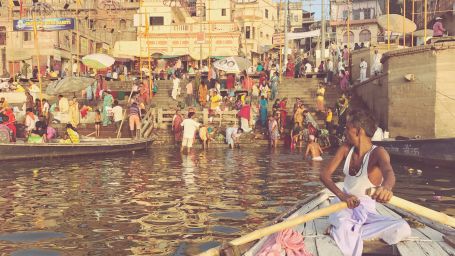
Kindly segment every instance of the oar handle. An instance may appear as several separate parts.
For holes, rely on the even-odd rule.
[[[388,203],[389,204],[400,208],[407,211],[414,213],[431,220],[447,225],[451,227],[455,227],[455,218],[451,217],[444,213],[436,211],[420,205],[414,203],[396,196],[393,196]],[[366,194],[370,196],[374,194],[377,189],[376,187],[371,188],[367,189]]]

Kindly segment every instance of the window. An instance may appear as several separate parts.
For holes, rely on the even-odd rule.
[[[245,37],[246,39],[250,39],[251,37],[251,35],[250,26],[246,26],[245,29]]]
[[[353,10],[353,20],[360,20],[361,19],[360,16],[360,10]]]
[[[268,18],[269,17],[269,13],[268,9],[265,9],[265,18]]]
[[[368,8],[363,10],[364,15],[364,19],[371,19],[373,18],[371,14],[372,14],[372,9]]]
[[[371,41],[371,32],[368,30],[362,30],[359,34],[359,41],[362,42],[367,42]]]
[[[263,38],[263,32],[261,30],[260,34],[260,38]]]
[[[119,23],[119,26],[121,30],[125,30],[126,28],[126,20],[125,19],[121,19]]]
[[[94,29],[95,25],[95,20],[91,19],[88,21],[88,26],[90,29]]]
[[[5,26],[1,26],[0,29],[0,45],[6,45],[6,28]]]
[[[221,16],[226,16],[226,9],[222,8],[224,9],[221,9]]]
[[[23,32],[23,40],[26,41],[31,41],[31,32]]]
[[[149,22],[151,26],[157,26],[164,25],[164,18],[163,16],[159,16],[155,17],[154,16],[150,16],[149,18]]]
[[[255,34],[256,36],[256,30],[254,26],[252,29],[252,38],[255,39],[256,38]]]
[[[297,15],[294,15],[294,22],[298,22],[299,18],[299,15],[295,14]]]
[[[345,21],[348,17],[348,10],[344,10],[343,13],[343,18]]]

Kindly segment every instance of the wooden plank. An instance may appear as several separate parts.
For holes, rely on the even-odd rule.
[[[426,254],[423,250],[422,252],[421,248],[416,242],[412,241],[404,241],[397,244],[398,252],[399,250],[400,255],[405,256],[429,256],[433,254]]]
[[[315,237],[316,235],[316,231],[314,221],[311,221],[305,224],[305,228],[303,231],[303,235],[305,238],[304,242],[306,247],[307,251],[313,254],[313,256],[318,256],[318,253],[316,245],[316,241],[317,237]],[[306,237],[309,236],[311,237]]]
[[[319,219],[314,220],[317,236],[318,234],[316,241],[316,246],[318,251],[318,255],[341,256],[343,255],[338,247],[336,243],[330,236],[324,234],[329,226],[328,219],[326,218],[317,218]]]
[[[326,200],[328,196],[327,195],[326,193],[322,192],[323,193],[319,193],[316,197],[305,204],[295,212],[291,215],[288,217],[290,218],[301,215],[305,214],[316,208],[322,201]],[[247,252],[243,255],[247,256],[251,256],[256,254],[261,250],[263,245],[269,237],[269,236],[263,238],[257,243]],[[303,227],[298,227],[301,228]]]
[[[417,214],[405,211],[397,207],[390,205],[387,204],[386,206],[396,212],[402,215],[415,219],[432,228],[446,235],[455,235],[455,229],[454,229],[450,227],[425,218],[418,215]]]

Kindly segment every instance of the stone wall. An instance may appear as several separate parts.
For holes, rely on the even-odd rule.
[[[412,137],[419,135],[425,138],[435,137],[435,107],[436,67],[436,58],[429,49],[420,51],[407,49],[392,52],[384,64],[384,71],[388,73],[387,85],[389,98],[388,111],[388,128],[392,137],[400,135],[403,136]],[[408,74],[415,74],[415,81],[408,81],[403,77]],[[387,108],[386,104],[383,108]]]
[[[351,56],[352,65],[351,66],[351,79],[354,84],[359,82],[360,74],[360,68],[359,66],[362,58],[364,58],[368,65],[367,72],[367,77],[370,77],[372,61],[374,50],[373,48],[364,48],[358,50],[352,51]]]
[[[388,107],[387,109],[389,99],[388,97],[387,76],[382,76],[378,79],[362,85],[354,87],[354,92],[361,98],[364,103],[373,114],[378,123],[381,128],[388,130]]]
[[[436,80],[436,100],[435,111],[436,115],[435,120],[435,137],[455,137],[455,77],[453,74],[455,63],[455,47],[443,50],[438,50],[434,51],[436,58],[436,71],[437,75]]]
[[[375,80],[354,88],[355,93],[360,97],[374,114],[381,127],[389,131],[391,137],[400,136],[413,137],[417,135],[427,138],[455,137],[455,88],[455,76],[453,76],[453,68],[455,64],[455,43],[446,42],[437,44],[404,49],[386,53],[383,59],[383,65],[384,75]],[[353,52],[353,65],[357,65],[357,59],[364,53],[359,51],[358,53]],[[404,77],[408,74],[414,75],[415,80],[407,81]],[[353,75],[357,73],[354,69]]]

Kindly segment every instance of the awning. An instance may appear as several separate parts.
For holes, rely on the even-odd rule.
[[[181,57],[183,55],[163,55],[159,57],[157,58],[159,59],[169,59]]]

